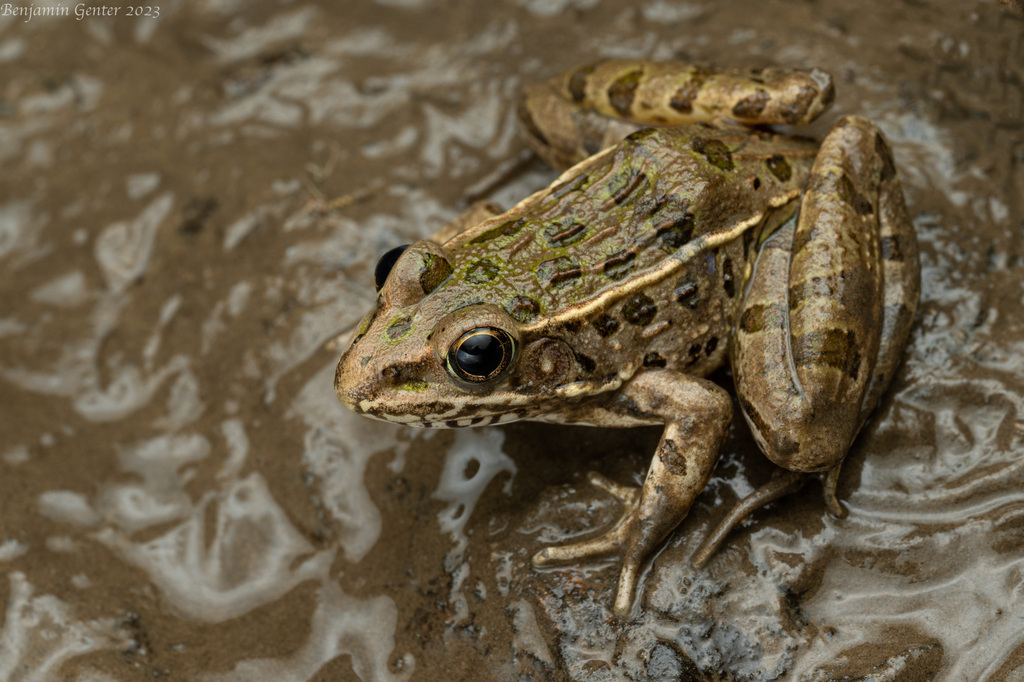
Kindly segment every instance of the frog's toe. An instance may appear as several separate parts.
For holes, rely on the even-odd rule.
[[[628,617],[631,608],[633,598],[646,554],[641,543],[636,542],[638,535],[633,516],[626,514],[614,528],[591,539],[567,545],[543,548],[533,556],[532,561],[537,566],[576,563],[584,560],[612,555],[622,555],[623,563],[618,582],[613,610],[618,617]]]
[[[575,562],[584,559],[601,557],[621,553],[628,539],[636,505],[640,492],[639,488],[621,485],[596,472],[589,472],[588,481],[594,486],[607,492],[617,499],[623,507],[622,515],[614,527],[588,540],[556,547],[548,547],[536,553],[533,558],[534,565],[546,565]]]
[[[540,566],[578,562],[585,559],[597,558],[619,553],[624,545],[627,535],[627,526],[621,522],[612,529],[593,538],[579,542],[560,546],[546,547],[535,554],[532,558],[534,565]]]
[[[842,463],[831,469],[822,477],[822,490],[824,502],[828,511],[833,517],[840,518],[845,518],[847,514],[847,510],[842,506],[837,497],[838,478]]]
[[[638,487],[621,485],[597,472],[591,471],[588,475],[588,480],[590,484],[607,492],[620,501],[626,507],[627,511],[634,506],[641,490]]]

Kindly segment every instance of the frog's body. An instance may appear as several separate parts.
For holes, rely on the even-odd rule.
[[[804,122],[829,104],[832,83],[821,72],[765,72],[745,77],[642,61],[613,61],[575,71],[528,92],[520,115],[530,143],[549,160],[564,166],[596,152],[506,213],[460,223],[447,230],[443,246],[427,241],[412,244],[383,274],[378,302],[339,361],[335,388],[344,405],[369,416],[427,427],[459,427],[525,419],[610,426],[665,425],[665,431],[642,491],[622,488],[597,477],[594,481],[622,499],[627,509],[620,523],[598,538],[538,553],[536,563],[571,561],[614,551],[625,555],[615,611],[627,612],[642,562],[682,519],[710,476],[733,409],[725,391],[701,378],[730,359],[745,416],[765,454],[789,472],[827,472],[826,497],[837,510],[833,495],[839,464],[898,364],[919,294],[916,245],[886,143],[871,122],[854,117],[840,121],[819,148],[816,143],[733,124],[644,127],[724,114],[750,122]],[[785,473],[739,506],[712,540],[709,549],[749,510],[794,488],[804,477]],[[631,116],[626,123],[605,113]]]

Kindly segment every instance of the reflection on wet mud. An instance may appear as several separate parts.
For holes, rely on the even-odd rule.
[[[0,566],[4,568],[0,680],[258,679],[768,679],[1014,680],[1024,668],[1024,418],[1024,127],[1024,16],[1009,3],[981,0],[950,8],[918,3],[609,2],[605,0],[462,2],[364,0],[298,4],[174,3],[155,20],[0,17]],[[848,518],[827,517],[814,486],[757,514],[703,570],[689,568],[690,555],[731,504],[771,475],[742,422],[733,426],[712,484],[642,578],[641,616],[626,623],[609,618],[616,561],[538,571],[528,561],[538,548],[597,529],[616,519],[616,503],[584,482],[591,468],[625,483],[642,476],[658,433],[530,425],[451,432],[412,431],[355,417],[333,395],[334,340],[373,304],[372,268],[380,252],[431,234],[481,192],[507,206],[555,177],[537,164],[522,166],[512,104],[519,87],[576,64],[610,56],[678,57],[728,66],[816,66],[836,75],[837,108],[809,133],[820,134],[843,113],[874,118],[891,141],[922,247],[924,296],[910,348],[892,389],[849,456],[839,490]]]

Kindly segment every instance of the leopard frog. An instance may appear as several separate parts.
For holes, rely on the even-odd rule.
[[[887,143],[875,125],[861,117],[839,120],[822,142],[772,132],[765,124],[805,124],[822,112],[834,98],[831,79],[825,72],[772,69],[732,72],[641,60],[611,60],[577,69],[526,91],[519,106],[520,125],[531,147],[565,172],[552,184],[504,213],[489,205],[477,206],[433,238],[387,253],[376,268],[378,298],[340,358],[334,384],[343,405],[366,416],[427,428],[466,427],[525,420],[612,427],[659,425],[664,429],[642,488],[625,487],[592,473],[590,480],[622,500],[623,514],[617,523],[587,540],[539,550],[534,564],[578,562],[610,553],[623,559],[613,606],[617,615],[629,614],[643,564],[685,516],[710,477],[734,410],[728,392],[703,377],[729,361],[740,408],[762,452],[780,468],[774,478],[738,504],[694,556],[698,566],[752,510],[799,487],[811,472],[820,474],[829,510],[843,513],[835,497],[837,474],[850,445],[889,382],[901,358],[920,294],[917,245]]]

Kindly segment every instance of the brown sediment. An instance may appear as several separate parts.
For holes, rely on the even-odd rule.
[[[917,4],[882,2],[773,6],[751,0],[650,5],[624,21],[617,3],[584,3],[548,17],[536,3],[406,3],[353,2],[247,6],[236,14],[187,3],[156,18],[34,17],[4,25],[0,215],[0,590],[6,607],[2,646],[26,636],[0,668],[54,659],[49,678],[269,679],[267,669],[297,679],[646,679],[789,679],[889,675],[888,680],[1008,678],[1023,664],[1017,573],[1024,542],[1019,515],[1023,426],[1024,258],[1020,113],[1021,15],[1013,2],[971,4],[971,21]],[[505,127],[517,87],[639,42],[651,51],[726,66],[816,66],[837,75],[837,107],[879,122],[882,179],[901,178],[927,267],[920,317],[895,378],[843,465],[837,497],[850,513],[843,521],[827,516],[816,482],[758,511],[696,572],[688,559],[739,498],[771,481],[773,471],[740,418],[735,419],[711,483],[645,575],[634,620],[608,619],[618,563],[536,571],[527,558],[541,547],[616,523],[620,504],[584,478],[593,469],[622,484],[640,482],[658,443],[659,429],[604,429],[525,423],[500,428],[414,431],[349,415],[330,393],[336,355],[323,346],[374,306],[373,265],[389,247],[423,238],[458,210],[472,181],[522,149]],[[629,310],[589,321],[577,331],[615,343],[654,320],[659,306],[685,306],[698,320],[718,279],[680,279],[668,301],[629,301]],[[800,358],[849,370],[847,342],[829,333],[796,343]],[[651,349],[642,359],[655,372],[674,354],[697,363],[730,342],[710,335],[680,349]],[[656,226],[667,249],[688,241],[695,217],[667,201],[673,212]],[[555,178],[533,167],[499,192],[507,205]],[[749,308],[737,324],[747,333],[781,325],[784,308]],[[757,176],[762,192],[795,172],[785,157],[771,156]],[[694,152],[727,175],[737,150],[698,144]],[[640,106],[628,72],[609,94],[614,107]],[[602,260],[606,283],[631,264],[630,252],[609,250]],[[509,298],[506,308],[520,324],[538,317],[539,301]],[[839,191],[863,215],[882,209],[839,178]],[[700,89],[700,69],[669,105],[689,112]],[[514,237],[524,226],[510,220],[477,237],[480,244]],[[906,244],[887,236],[880,257],[892,266],[906,259]],[[490,261],[475,270],[481,286],[500,280],[506,263]],[[43,634],[35,615],[63,610],[68,625]],[[827,294],[826,283],[803,282],[788,304]],[[451,274],[435,262],[421,284],[433,292]],[[627,204],[641,177],[616,185],[611,201]],[[582,218],[552,231],[555,242],[581,236]],[[583,67],[566,81],[569,94],[581,97],[589,71]],[[756,93],[733,107],[745,116],[768,103]],[[828,112],[805,133],[820,138],[839,116]],[[568,292],[576,276],[569,265],[549,273]],[[595,359],[576,351],[580,371],[594,372]],[[789,63],[784,44],[815,63]],[[412,320],[397,320],[391,331],[398,340]],[[892,320],[908,314],[889,302]]]

